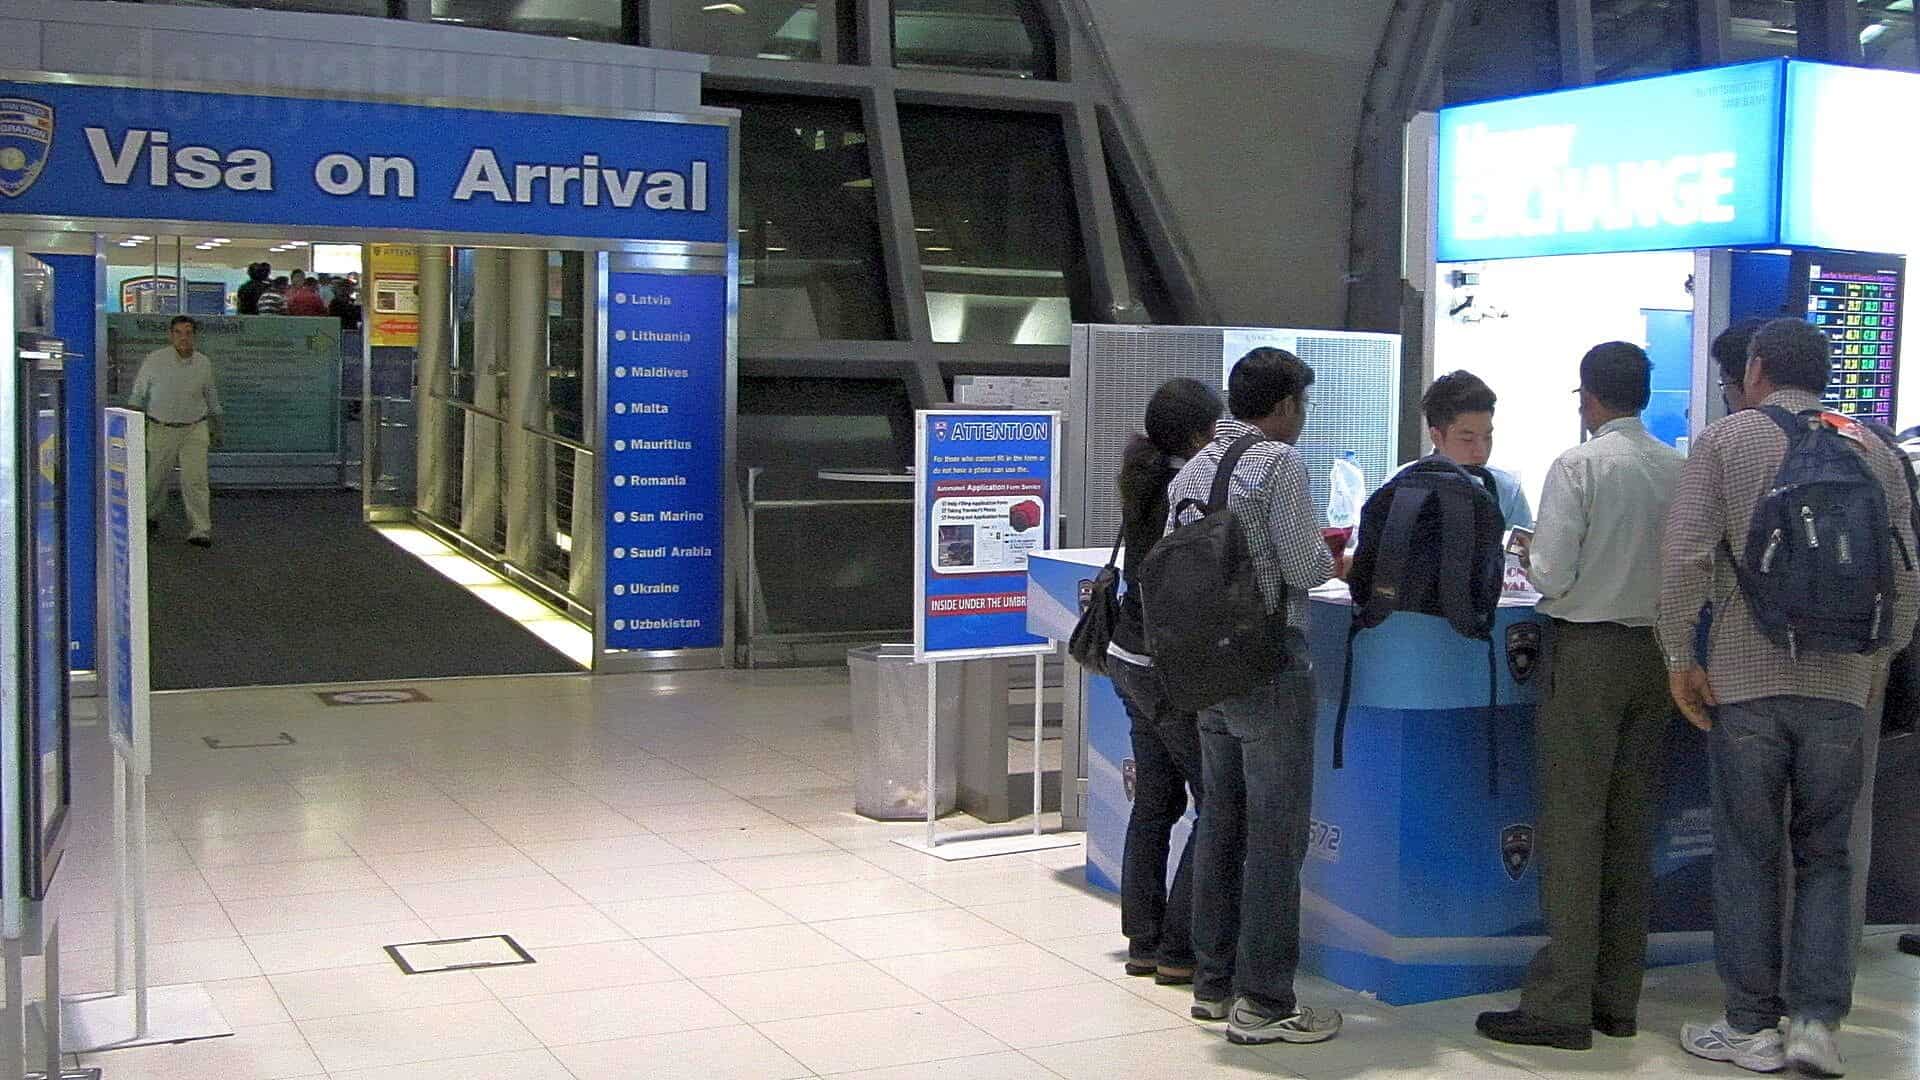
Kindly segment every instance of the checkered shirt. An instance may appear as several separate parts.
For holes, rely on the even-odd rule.
[[[1896,598],[1893,605],[1892,648],[1870,656],[1806,652],[1796,660],[1762,633],[1738,586],[1729,552],[1743,552],[1754,512],[1774,480],[1788,448],[1785,433],[1763,413],[1749,409],[1714,423],[1694,442],[1674,498],[1666,532],[1658,632],[1671,671],[1697,667],[1694,644],[1703,604],[1712,603],[1712,616],[1706,665],[1716,699],[1723,705],[1779,696],[1806,696],[1866,707],[1876,671],[1910,640],[1920,608],[1920,575],[1895,551]],[[1870,434],[1862,448],[1884,488],[1892,524],[1908,552],[1916,552],[1903,462]],[[1784,390],[1765,401],[1796,413],[1821,407],[1817,396]]]
[[[1319,516],[1310,499],[1309,479],[1303,459],[1295,447],[1276,440],[1265,440],[1250,447],[1239,460],[1230,483],[1229,501],[1245,527],[1256,574],[1270,613],[1278,612],[1281,595],[1285,594],[1288,625],[1305,632],[1309,626],[1310,599],[1307,592],[1331,579],[1336,566],[1318,527]],[[1191,508],[1181,517],[1177,509],[1185,499],[1207,505],[1220,464],[1228,448],[1244,435],[1258,433],[1252,426],[1229,418],[1218,423],[1215,441],[1199,452],[1178,474],[1169,487],[1170,518],[1167,531],[1200,518],[1200,512]]]

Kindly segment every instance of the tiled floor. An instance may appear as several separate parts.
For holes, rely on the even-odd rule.
[[[204,982],[238,1035],[226,1039],[89,1056],[113,1080],[258,1080],[332,1077],[341,1080],[777,1080],[826,1075],[882,1080],[1118,1080],[1196,1076],[1379,1079],[1406,1077],[1658,1077],[1743,1075],[1686,1058],[1672,1041],[1680,1019],[1712,1011],[1715,979],[1701,967],[1653,975],[1639,1039],[1576,1055],[1506,1050],[1475,1038],[1471,1017],[1504,996],[1394,1009],[1305,977],[1303,996],[1346,1010],[1346,1034],[1324,1046],[1241,1050],[1186,1018],[1187,995],[1120,976],[1116,905],[1080,884],[1079,849],[948,864],[890,844],[921,826],[869,823],[852,815],[845,678],[830,671],[601,679],[550,677],[423,684],[431,703],[333,709],[291,688],[157,697],[151,852],[155,982]],[[1847,1040],[1854,1078],[1920,1076],[1920,961],[1872,939]],[[62,869],[63,887],[82,898],[66,918],[68,990],[102,989],[112,977],[103,859],[82,850]],[[381,949],[389,943],[509,933],[538,959],[533,966],[403,976]],[[290,732],[295,747],[213,751],[201,740],[262,741]]]

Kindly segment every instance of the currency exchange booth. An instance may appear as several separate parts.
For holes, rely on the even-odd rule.
[[[1646,417],[1653,433],[1679,447],[1725,411],[1706,347],[1720,330],[1744,317],[1805,317],[1829,333],[1834,365],[1828,407],[1904,429],[1920,421],[1920,387],[1901,363],[1907,258],[1920,250],[1920,204],[1909,193],[1920,153],[1897,129],[1920,103],[1920,75],[1787,60],[1770,60],[1449,108],[1439,112],[1433,142],[1431,370],[1469,369],[1485,378],[1500,397],[1493,465],[1515,474],[1536,505],[1549,462],[1582,437],[1570,396],[1582,353],[1603,340],[1643,344],[1654,363],[1654,399]]]
[[[542,596],[502,561],[495,572],[592,634],[591,667],[598,672],[722,665],[733,647],[727,557],[735,382],[737,115],[726,109],[679,114],[523,108],[510,102],[377,98],[39,73],[0,77],[0,247],[17,253],[3,291],[29,258],[53,275],[51,320],[69,350],[70,529],[80,570],[92,569],[100,506],[92,485],[100,409],[109,402],[110,333],[145,332],[182,308],[203,318],[202,349],[246,329],[223,297],[161,272],[139,281],[109,281],[107,253],[163,235],[208,236],[207,244],[358,245],[369,328],[347,377],[364,386],[369,521],[428,519],[482,518],[489,539],[498,521],[505,551],[558,548],[571,554],[572,577]],[[546,319],[557,309],[583,326],[580,377],[566,389],[582,419],[576,437],[555,441],[547,423],[516,403],[511,415],[425,408],[416,420],[419,440],[441,434],[455,448],[451,465],[415,475],[411,446],[384,444],[395,418],[379,416],[382,334],[417,313],[422,403],[459,377],[499,381],[501,402],[547,401]],[[515,361],[452,370],[475,342],[455,342],[459,283],[474,278],[495,283],[498,311],[478,346]],[[460,506],[461,446],[498,464],[497,488]],[[215,366],[263,395],[278,392],[271,371],[244,371],[238,348]],[[74,667],[91,666],[93,610],[80,598],[74,620]],[[502,513],[500,487],[544,492],[545,515]],[[313,463],[228,453],[225,465],[258,473]],[[549,257],[570,267],[565,296],[550,294]],[[168,288],[179,303],[136,314]],[[395,252],[420,252],[415,265],[388,262]],[[572,467],[555,470],[557,441]]]

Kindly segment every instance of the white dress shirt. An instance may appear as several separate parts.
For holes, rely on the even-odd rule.
[[[1560,455],[1547,474],[1530,557],[1529,578],[1542,596],[1537,610],[1553,618],[1580,623],[1610,622],[1636,627],[1654,626],[1658,610],[1662,538],[1672,497],[1685,463],[1685,456],[1649,434],[1637,416],[1605,423],[1588,441]]]
[[[210,359],[198,351],[182,359],[171,345],[151,351],[141,365],[128,400],[129,404],[161,423],[177,425],[192,424],[221,412]]]

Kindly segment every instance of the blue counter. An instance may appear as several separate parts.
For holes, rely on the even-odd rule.
[[[1535,800],[1533,713],[1550,673],[1543,662],[1522,682],[1505,654],[1510,627],[1545,622],[1528,604],[1509,602],[1499,613],[1498,796],[1488,794],[1486,643],[1460,638],[1439,618],[1400,614],[1359,636],[1344,770],[1332,769],[1333,732],[1351,609],[1338,585],[1315,595],[1311,641],[1320,703],[1310,849],[1303,873],[1303,969],[1398,1005],[1517,987],[1533,953],[1545,940],[1538,902],[1539,857],[1532,844]],[[1703,736],[1676,718],[1669,742],[1664,802],[1654,844],[1657,890],[1650,963],[1694,963],[1711,957],[1709,860],[1712,851]],[[1127,716],[1107,679],[1087,676],[1082,687],[1088,747],[1087,880],[1117,890],[1129,803],[1130,743]],[[1062,551],[1031,559],[1033,630],[1063,639],[1070,634],[1083,583],[1095,574],[1106,552]],[[1176,860],[1188,826],[1183,822],[1173,853]]]

